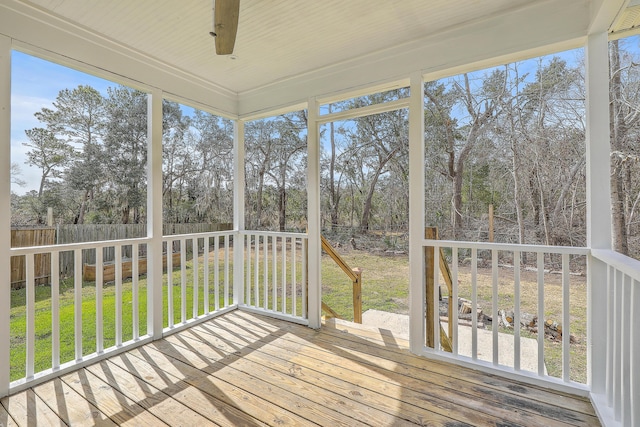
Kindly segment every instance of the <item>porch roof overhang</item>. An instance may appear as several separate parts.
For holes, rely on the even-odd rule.
[[[158,88],[168,97],[233,118],[252,118],[303,105],[311,97],[328,100],[375,89],[386,89],[408,84],[407,75],[419,71],[431,78],[581,46],[590,32],[608,30],[629,4],[629,0],[405,0],[401,1],[331,0],[320,2],[242,0],[235,58],[215,55],[210,34],[212,20],[210,0],[173,1],[169,0],[114,0],[107,2],[79,0],[0,0],[0,34],[10,37],[15,48],[141,89]]]

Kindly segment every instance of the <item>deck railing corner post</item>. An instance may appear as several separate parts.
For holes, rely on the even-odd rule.
[[[410,274],[410,302],[409,306],[410,324],[410,348],[413,353],[421,353],[425,343],[425,292],[424,259],[423,236],[425,221],[425,177],[424,166],[425,150],[424,135],[425,129],[424,120],[424,76],[421,71],[415,71],[410,77],[409,124],[409,248]]]
[[[147,208],[148,212],[147,227],[148,246],[147,265],[148,282],[147,289],[147,333],[155,339],[161,338],[163,333],[163,269],[162,254],[163,250],[162,177],[162,146],[163,94],[161,90],[155,88],[148,98],[148,144],[147,151],[148,165]]]
[[[244,139],[245,127],[244,121],[240,120],[234,120],[234,140],[233,144],[234,156],[234,166],[233,170],[234,178],[234,195],[233,218],[233,227],[234,231],[233,238],[233,304],[237,306],[242,304],[244,301],[243,285],[244,281],[244,258],[243,254],[244,248],[245,212],[245,176],[244,172],[245,150],[245,143]]]
[[[599,29],[588,36],[585,48],[586,121],[586,169],[587,247],[591,249],[611,249],[611,222],[610,156],[609,71],[608,33]],[[587,363],[588,383],[592,393],[605,393],[606,378],[606,354],[607,330],[606,315],[601,306],[606,299],[607,265],[590,254],[587,259]]]
[[[9,351],[10,347],[10,310],[11,288],[9,284],[11,280],[11,273],[10,262],[11,254],[10,250],[11,242],[10,220],[11,216],[10,192],[11,188],[10,180],[11,146],[10,126],[11,116],[11,51],[12,43],[9,37],[0,35],[0,176],[0,198],[3,202],[0,206],[0,257],[0,270],[5,280],[1,282],[5,285],[0,288],[0,398],[9,393],[10,375]]]

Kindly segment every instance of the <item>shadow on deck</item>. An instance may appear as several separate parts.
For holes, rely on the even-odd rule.
[[[445,426],[599,426],[599,422],[588,400],[464,368],[415,356],[409,353],[406,341],[372,328],[329,322],[319,331],[295,324],[237,310],[165,338],[81,369],[2,400],[0,408],[0,425],[183,425],[260,426],[264,425],[391,426],[416,425]]]

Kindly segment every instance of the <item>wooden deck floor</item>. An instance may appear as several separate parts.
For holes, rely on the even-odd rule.
[[[0,408],[0,424],[25,426],[38,425],[67,425],[198,426],[217,425],[228,426],[299,425],[392,426],[415,425],[444,426],[599,426],[589,401],[470,370],[413,356],[406,349],[407,343],[367,328],[326,325],[321,331],[240,311],[235,311],[158,341],[79,370],[2,400]]]

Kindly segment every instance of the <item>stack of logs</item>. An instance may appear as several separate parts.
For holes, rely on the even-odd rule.
[[[458,324],[464,326],[472,326],[472,305],[471,301],[459,297],[458,306]],[[563,325],[550,319],[544,320],[544,329],[545,337],[554,341],[562,341]],[[520,327],[532,333],[537,334],[539,329],[538,320],[537,316],[522,312],[520,318]],[[514,329],[514,311],[499,309],[498,325],[510,329]],[[493,324],[492,316],[485,314],[480,306],[476,306],[477,322],[477,328],[485,329],[487,324],[489,325]],[[575,335],[570,335],[570,343],[574,344],[579,342]]]

